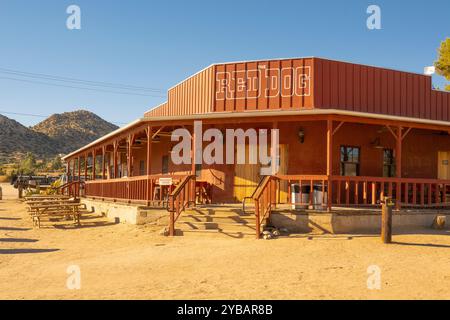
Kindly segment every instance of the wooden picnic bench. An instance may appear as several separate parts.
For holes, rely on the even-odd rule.
[[[81,226],[80,220],[82,212],[86,212],[86,205],[70,201],[65,202],[51,203],[47,203],[43,202],[38,204],[34,203],[28,204],[28,209],[34,225],[40,227],[41,223],[41,219],[44,217],[52,218],[53,217],[72,217],[74,222],[77,226]]]
[[[36,201],[36,202],[40,201],[49,200],[68,200],[71,198],[68,196],[62,196],[58,195],[50,196],[45,195],[47,196],[42,195],[44,196],[34,196],[26,197],[23,199],[27,202]]]

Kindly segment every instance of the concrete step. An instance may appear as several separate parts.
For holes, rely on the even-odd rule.
[[[254,232],[242,231],[227,231],[215,229],[216,230],[187,230],[177,229],[176,234],[176,235],[185,236],[203,236],[207,235],[211,237],[218,238],[233,238],[237,239],[246,238],[252,239],[256,237]]]
[[[191,222],[206,222],[229,223],[240,223],[245,224],[252,223],[254,224],[256,220],[255,216],[248,216],[226,215],[221,215],[217,216],[213,215],[187,214],[185,213],[180,216],[180,221]]]
[[[255,230],[255,224],[249,224],[227,223],[205,222],[194,222],[178,221],[176,227],[184,230],[188,229],[193,230],[212,230],[216,229],[221,230]]]

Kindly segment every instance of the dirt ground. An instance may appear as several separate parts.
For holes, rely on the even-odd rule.
[[[391,245],[382,245],[378,237],[361,235],[343,236],[324,235],[318,236],[299,235],[267,241],[250,238],[232,239],[217,235],[189,236],[170,238],[159,236],[156,227],[114,224],[94,214],[83,218],[83,228],[74,228],[69,221],[55,224],[46,222],[43,229],[34,229],[23,204],[16,200],[2,200],[0,204],[0,299],[450,299],[450,231],[419,230],[394,236],[395,243]],[[74,276],[68,273],[68,267],[79,266],[81,289],[69,290],[66,282]],[[368,289],[367,281],[375,279],[370,266],[377,266],[381,272],[381,289]]]

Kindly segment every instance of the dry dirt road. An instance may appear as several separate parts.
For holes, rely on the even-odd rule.
[[[158,235],[158,229],[120,224],[116,225],[94,215],[85,217],[82,228],[75,228],[66,223],[54,225],[47,223],[43,229],[34,229],[22,203],[15,200],[0,201],[0,299],[362,299],[450,299],[450,231],[419,230],[394,236],[395,244],[384,246],[376,236],[334,236],[330,235],[309,237],[305,235],[268,241],[257,241],[252,238],[234,239],[214,235],[167,238]],[[74,274],[66,273],[71,266],[79,267],[81,288],[73,290],[67,288],[68,279],[73,280]],[[372,272],[380,268],[380,289],[369,289],[367,283],[376,284],[377,277]]]

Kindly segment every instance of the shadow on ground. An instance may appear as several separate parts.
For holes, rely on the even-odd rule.
[[[47,253],[59,251],[59,249],[0,249],[0,254],[6,255],[25,254],[43,253]]]

